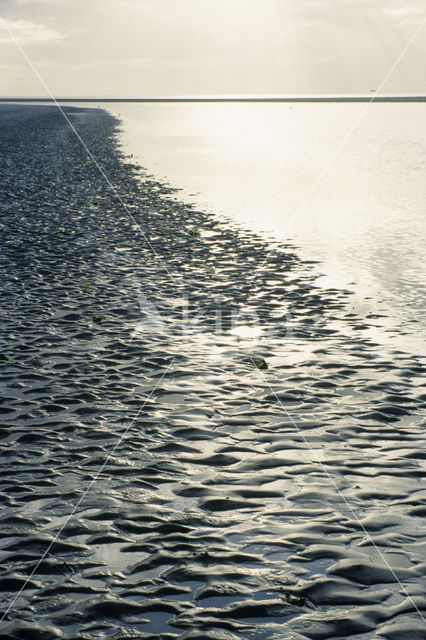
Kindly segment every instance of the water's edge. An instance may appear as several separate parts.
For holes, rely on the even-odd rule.
[[[362,318],[346,309],[348,292],[318,287],[309,263],[299,260],[292,247],[279,246],[253,283],[249,278],[270,247],[258,237],[226,227],[215,218],[177,201],[171,189],[139,174],[117,151],[116,120],[101,110],[65,108],[69,117],[125,204],[127,213],[60,115],[53,107],[0,107],[0,164],[4,176],[1,226],[4,236],[0,265],[4,335],[1,342],[3,385],[0,431],[2,439],[0,584],[2,588],[2,638],[215,638],[220,640],[282,638],[326,640],[332,637],[377,638],[424,638],[424,517],[425,509],[424,369],[417,358],[401,352],[384,355],[378,345],[362,336],[366,325],[374,326],[375,318]],[[242,324],[251,326],[255,311],[261,332],[249,342],[229,333],[237,310]],[[182,336],[182,307],[185,303],[190,319],[199,314],[199,324],[188,323]],[[255,368],[264,358],[267,370]],[[220,311],[222,335],[216,331]]]

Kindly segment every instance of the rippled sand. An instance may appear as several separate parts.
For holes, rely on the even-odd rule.
[[[1,232],[2,403],[0,407],[2,448],[0,531],[1,639],[106,639],[327,640],[331,638],[414,640],[426,638],[425,560],[426,516],[424,410],[426,402],[424,370],[417,358],[402,352],[386,352],[362,333],[374,325],[374,317],[360,318],[348,308],[348,292],[317,288],[310,264],[300,261],[291,247],[278,248],[255,278],[250,279],[269,249],[258,237],[225,227],[212,217],[179,203],[172,191],[123,162],[115,141],[116,121],[104,111],[66,108],[66,112],[147,237],[148,244],[58,111],[52,107],[19,107],[0,106]],[[242,341],[229,332],[232,309],[256,310],[262,320],[260,337]],[[182,341],[182,300],[186,300],[191,318],[202,308],[199,325],[191,324]],[[156,318],[141,311],[141,294],[160,312]],[[258,371],[251,358],[264,358],[269,369]],[[215,335],[219,307],[222,314],[223,336]]]

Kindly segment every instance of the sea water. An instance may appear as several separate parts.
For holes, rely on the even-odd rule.
[[[124,150],[150,174],[180,189],[179,198],[266,236],[270,240],[294,244],[303,259],[318,260],[319,283],[327,287],[342,287],[353,291],[352,304],[357,313],[382,315],[380,332],[375,332],[374,339],[422,354],[425,328],[425,262],[424,257],[426,182],[426,130],[424,126],[426,105],[419,103],[238,103],[100,104],[121,119],[121,140]]]

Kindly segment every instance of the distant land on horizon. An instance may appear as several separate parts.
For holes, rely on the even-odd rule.
[[[263,97],[259,96],[223,97],[218,96],[206,97],[168,97],[134,98],[112,97],[90,97],[86,98],[80,97],[62,97],[54,98],[48,97],[42,98],[38,97],[34,98],[30,97],[0,97],[0,102],[68,102],[125,103],[178,103],[197,102],[201,103],[230,102],[333,102],[426,102],[426,95],[422,96],[412,95],[382,96],[376,96],[373,94],[369,96],[353,96],[349,95],[331,96],[303,96]]]

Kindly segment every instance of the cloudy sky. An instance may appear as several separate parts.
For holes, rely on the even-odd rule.
[[[426,15],[426,0],[0,0],[0,15],[55,96],[111,97],[153,97],[199,95],[276,95],[366,93],[380,84]],[[0,20],[0,96],[45,96],[45,90]],[[426,94],[426,26],[424,26],[383,88],[382,93]]]

